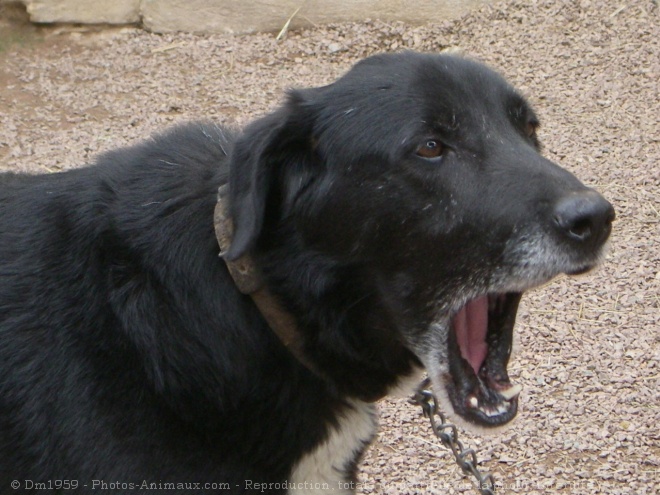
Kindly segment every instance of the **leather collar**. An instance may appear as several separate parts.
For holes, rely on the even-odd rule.
[[[220,256],[224,260],[237,288],[242,293],[251,297],[268,324],[281,341],[300,363],[315,374],[322,377],[322,374],[306,355],[303,348],[303,337],[292,314],[284,309],[265,285],[264,281],[258,268],[249,254],[244,255],[236,260],[230,261],[223,257],[229,248],[233,234],[233,223],[229,215],[227,202],[228,186],[223,184],[218,190],[218,199],[214,213],[214,224],[216,236],[220,249]]]

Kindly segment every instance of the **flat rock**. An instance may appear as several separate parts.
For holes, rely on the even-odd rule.
[[[415,1],[389,0],[310,0],[303,2],[299,0],[283,0],[246,2],[242,0],[189,0],[185,3],[178,0],[142,0],[143,24],[151,31],[158,32],[179,31],[213,33],[242,33],[279,31],[292,16],[290,27],[306,27],[331,23],[369,19],[376,19],[384,21],[401,21],[417,24],[448,19],[465,13],[469,8],[485,3],[487,0],[419,0]]]
[[[103,24],[124,24],[140,22],[140,0],[23,0],[31,21],[42,23],[80,23]]]
[[[149,30],[155,32],[232,33],[274,32],[281,30],[290,18],[290,28],[307,27],[332,23],[370,19],[385,21],[404,21],[415,25],[449,19],[462,15],[471,8],[488,2],[488,0],[419,0],[415,1],[397,0],[311,0],[304,2],[297,0],[259,0],[248,2],[241,0],[122,0],[22,0],[33,22],[46,23],[73,23],[116,24],[141,22]]]

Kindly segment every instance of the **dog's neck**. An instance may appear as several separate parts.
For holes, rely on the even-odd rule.
[[[218,191],[218,199],[214,213],[214,224],[216,236],[220,249],[220,253],[236,286],[241,293],[250,296],[269,326],[295,358],[308,369],[319,377],[323,378],[323,374],[307,357],[303,348],[303,337],[292,314],[285,310],[266,286],[258,268],[249,254],[244,255],[237,260],[229,261],[223,256],[229,248],[233,234],[233,223],[229,215],[227,202],[228,186],[223,184]]]

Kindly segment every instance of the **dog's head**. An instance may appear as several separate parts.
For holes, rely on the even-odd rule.
[[[406,53],[374,56],[359,63],[341,79],[325,87],[292,92],[285,107],[248,127],[233,151],[230,179],[231,211],[237,230],[227,258],[235,258],[249,251],[255,253],[278,287],[271,287],[304,325],[316,326],[325,303],[337,313],[332,323],[336,339],[343,322],[353,324],[352,350],[378,362],[381,348],[391,351],[397,345],[417,357],[455,413],[475,425],[499,426],[516,415],[519,387],[510,384],[507,369],[517,308],[522,293],[562,273],[575,274],[587,271],[598,264],[614,218],[613,207],[597,193],[581,184],[572,174],[540,156],[536,130],[540,122],[523,97],[494,72],[477,63],[458,57]],[[320,342],[333,346],[318,328],[310,334],[309,352]],[[361,340],[367,336],[377,340],[370,355]]]

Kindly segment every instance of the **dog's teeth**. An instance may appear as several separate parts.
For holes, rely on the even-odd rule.
[[[522,386],[519,384],[513,386],[506,390],[502,391],[499,392],[501,396],[505,398],[508,401],[519,395],[522,390]]]
[[[471,396],[468,402],[470,407],[475,408],[475,409],[479,407],[479,402],[476,396]]]
[[[488,417],[493,417],[501,415],[509,411],[511,404],[508,402],[504,402],[499,404],[498,404],[496,408],[488,407],[480,407],[478,410]]]

